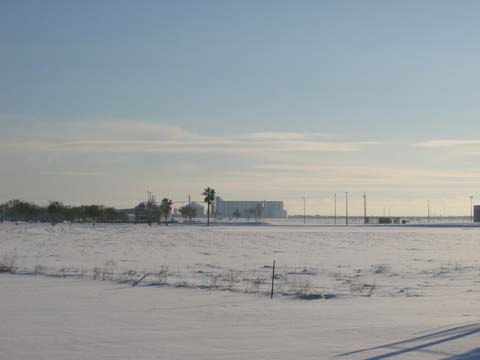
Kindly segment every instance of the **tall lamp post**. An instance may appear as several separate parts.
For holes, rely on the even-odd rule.
[[[344,193],[346,194],[346,216],[345,218],[346,222],[346,226],[348,226],[348,192]]]
[[[364,224],[367,224],[366,206],[366,194],[365,191],[363,195],[364,201]]]
[[[336,226],[337,222],[337,201],[336,192],[334,195],[334,223]]]
[[[307,197],[303,196],[303,222],[305,225],[306,221],[306,198]]]
[[[430,200],[427,200],[427,223],[430,223]]]
[[[471,220],[472,224],[473,222],[473,200],[474,196],[472,195],[470,195],[470,208],[471,216],[470,214]]]

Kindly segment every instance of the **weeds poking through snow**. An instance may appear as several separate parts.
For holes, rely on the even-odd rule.
[[[113,276],[113,272],[115,267],[115,261],[112,259],[105,258],[105,263],[103,268],[102,277],[102,281],[104,281],[107,279],[107,275],[108,275],[110,280],[112,280]]]
[[[311,293],[311,288],[312,286],[310,281],[308,280],[304,280],[302,281],[298,281],[293,284],[292,291],[294,295],[299,296],[306,295],[310,293]]]
[[[167,280],[170,273],[169,274],[169,270],[168,266],[162,266],[160,270],[160,271],[157,272],[157,277],[159,285],[160,284],[167,284]]]
[[[95,280],[99,279],[101,271],[102,270],[98,267],[94,267],[92,271],[92,276],[93,280]]]
[[[252,282],[252,288],[254,293],[257,293],[259,290],[261,284],[265,283],[264,279],[260,278],[254,278]]]
[[[209,285],[208,289],[211,290],[214,288],[218,288],[218,282],[219,276],[215,275],[209,277]]]
[[[367,295],[366,293],[366,297],[371,297],[376,288],[376,286],[377,285],[373,284],[370,286],[370,290],[369,288]]]
[[[48,276],[62,278],[68,278],[72,277],[114,282],[119,283],[135,283],[140,277],[145,275],[145,283],[149,285],[216,290],[222,290],[254,294],[263,292],[262,287],[269,282],[270,269],[263,267],[259,269],[240,271],[226,268],[223,274],[199,270],[188,273],[180,271],[174,273],[170,271],[169,266],[162,265],[159,270],[151,272],[145,269],[140,272],[136,270],[117,269],[116,261],[106,256],[103,264],[90,270],[70,267],[48,268],[44,265],[38,264],[29,269],[15,268],[16,255],[10,256],[2,255],[0,259],[0,272],[20,272],[24,274]],[[317,275],[318,271],[302,267],[299,272],[296,268],[279,272],[275,274],[276,285],[275,283],[276,292],[288,296],[293,296],[299,299],[318,299],[323,298],[323,294],[312,287],[312,283],[303,275]],[[198,274],[202,277],[200,282],[191,279],[192,274]],[[371,295],[372,290],[367,296]]]
[[[47,272],[47,268],[45,266],[37,264],[34,268],[34,275],[39,275],[46,274]]]
[[[232,270],[230,270],[224,278],[224,279],[226,282],[226,289],[231,291],[233,289],[234,285],[234,284],[238,282],[238,274]]]
[[[118,275],[117,280],[118,282],[123,283],[129,283],[134,282],[136,281],[138,276],[138,272],[134,270],[130,269],[130,270],[122,272],[122,273]]]
[[[303,279],[305,280],[295,282],[290,289],[289,293],[300,299],[306,300],[310,300],[323,299],[324,297],[323,293],[316,290],[312,288],[311,281]]]
[[[8,255],[4,254],[0,259],[0,273],[14,273],[15,271],[16,254],[12,255]]]
[[[383,274],[387,273],[391,271],[391,269],[389,265],[381,264],[376,264],[378,265],[373,265],[372,264],[371,269],[374,274]]]
[[[178,279],[174,284],[174,286],[177,287],[184,288],[191,287],[189,283],[181,276],[180,275]]]

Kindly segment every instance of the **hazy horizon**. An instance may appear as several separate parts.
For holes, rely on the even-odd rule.
[[[478,1],[248,1],[236,2],[214,1],[78,1],[1,1],[0,5],[0,37],[2,45],[0,60],[0,202],[17,197],[42,204],[54,199],[70,204],[101,203],[118,207],[131,207],[146,198],[146,191],[179,201],[201,198],[202,189],[210,185],[226,200],[283,200],[289,214],[303,214],[303,197],[307,197],[307,214],[333,215],[333,193],[337,193],[339,214],[344,208],[345,191],[350,193],[350,215],[363,214],[363,191],[368,195],[368,215],[382,215],[384,209],[394,215],[426,215],[428,199],[432,214],[470,215],[470,194],[480,201],[480,136],[478,80]]]

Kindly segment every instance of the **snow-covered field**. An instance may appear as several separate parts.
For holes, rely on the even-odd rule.
[[[204,287],[211,289],[227,289],[242,292],[270,292],[271,263],[276,260],[276,292],[286,294],[302,292],[334,294],[339,297],[359,296],[382,297],[443,296],[447,294],[480,291],[480,228],[376,227],[242,226],[191,226],[99,225],[95,228],[89,225],[58,225],[54,227],[44,224],[0,225],[1,257],[15,257],[15,264],[18,272],[37,273],[64,276],[72,275],[121,281],[133,281],[145,273],[150,273],[145,282],[153,282],[171,286]]]
[[[86,225],[0,224],[0,263],[15,260],[15,271],[30,276],[0,275],[0,359],[127,358],[144,359],[225,359],[264,358],[278,359],[309,358],[382,359],[386,358],[433,359],[480,359],[480,227],[396,227],[370,226],[338,227],[298,226],[195,226],[98,225],[94,228]],[[274,258],[277,263],[274,300],[269,299],[271,267]],[[303,295],[323,295],[335,296],[318,300],[302,300]],[[151,274],[135,288],[129,285],[146,273]]]

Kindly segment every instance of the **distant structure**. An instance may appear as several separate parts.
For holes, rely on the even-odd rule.
[[[476,205],[473,207],[474,211],[474,222],[480,222],[480,205]]]
[[[405,224],[408,222],[398,217],[382,216],[379,217],[364,217],[364,223],[367,224]]]
[[[204,206],[197,202],[192,202],[188,205],[196,210],[197,217],[203,217],[205,214],[205,210]]]
[[[216,197],[214,209],[216,217],[231,218],[235,217],[235,213],[239,213],[241,217],[248,217],[277,218],[287,218],[287,211],[285,210],[283,201],[228,201],[224,200],[220,197]]]
[[[151,199],[150,197],[146,202],[142,202],[137,205],[134,209],[125,211],[129,214],[129,219],[132,214],[136,222],[152,222],[158,208],[153,197]]]

